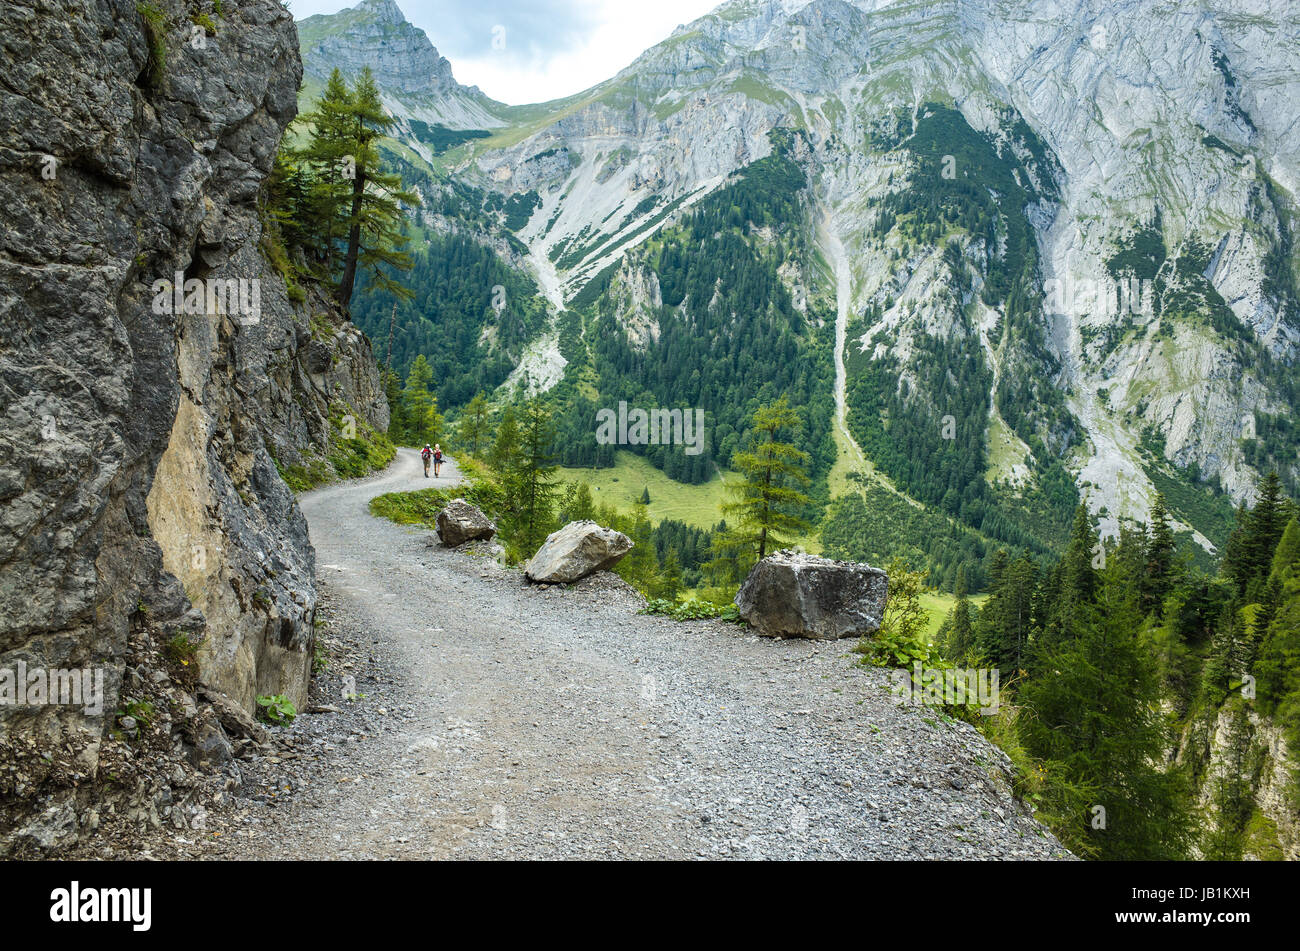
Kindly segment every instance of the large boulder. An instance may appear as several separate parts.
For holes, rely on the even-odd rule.
[[[762,559],[750,572],[734,600],[740,615],[761,634],[767,636],[834,639],[871,634],[879,630],[888,596],[888,577],[884,571],[859,563],[841,562],[784,549]]]
[[[449,501],[438,513],[435,520],[436,529],[443,544],[448,547],[456,547],[472,540],[489,539],[496,533],[496,525],[479,509],[460,497]]]
[[[610,568],[632,549],[634,543],[624,534],[601,526],[594,521],[576,521],[568,524],[550,535],[525,567],[526,577],[532,582],[553,584],[572,582],[598,571]]]

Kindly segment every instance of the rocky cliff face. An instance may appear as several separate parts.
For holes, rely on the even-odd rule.
[[[275,0],[226,0],[217,11],[171,0],[138,9],[133,0],[6,3],[0,10],[0,56],[6,64],[0,125],[0,320],[7,341],[0,355],[0,397],[7,420],[0,437],[0,669],[96,669],[104,674],[103,706],[85,713],[81,705],[0,705],[0,801],[16,814],[36,808],[37,819],[0,823],[13,849],[54,845],[86,828],[86,812],[71,805],[107,772],[157,819],[157,803],[172,801],[146,770],[169,759],[199,763],[225,744],[202,697],[214,695],[230,724],[263,693],[303,701],[312,659],[315,603],[313,554],[304,519],[276,467],[328,452],[341,420],[385,429],[387,410],[368,342],[313,294],[296,304],[260,252],[259,191],[295,105],[301,70],[291,15]],[[131,727],[123,713],[174,724],[173,743],[149,762],[131,755]]]

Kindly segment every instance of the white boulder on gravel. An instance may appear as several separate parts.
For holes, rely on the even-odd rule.
[[[573,582],[601,570],[609,569],[631,550],[633,543],[628,536],[592,521],[571,522],[549,536],[525,567],[525,574],[529,581],[552,584]]]
[[[886,572],[865,564],[837,561],[784,549],[762,559],[751,571],[734,599],[740,615],[759,633],[765,636],[834,639],[872,634],[879,630],[888,596],[888,578]]]
[[[449,501],[438,513],[435,520],[436,529],[443,544],[448,547],[456,547],[472,540],[489,539],[496,533],[496,526],[482,511],[461,497]]]

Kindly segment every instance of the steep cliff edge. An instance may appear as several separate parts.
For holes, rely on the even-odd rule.
[[[94,824],[88,803],[108,803],[107,782],[152,821],[167,821],[173,799],[162,776],[190,786],[185,766],[228,763],[229,739],[263,693],[305,700],[314,642],[314,555],[298,505],[276,469],[326,457],[350,428],[385,430],[389,415],[368,341],[312,291],[296,303],[262,255],[258,196],[284,129],[294,115],[302,69],[292,17],[276,0],[225,0],[220,7],[177,0],[19,0],[0,8],[0,189],[7,197],[0,210],[0,398],[7,424],[0,431],[0,671],[102,670],[102,704],[4,703],[0,715],[0,852],[54,847]],[[158,748],[143,749],[144,725]]]

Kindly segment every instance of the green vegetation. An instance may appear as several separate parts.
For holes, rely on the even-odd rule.
[[[433,370],[421,353],[412,364],[404,386],[399,390],[396,375],[390,372],[386,374],[386,386],[390,408],[390,420],[389,435],[399,444],[419,447],[441,443],[444,419],[438,409],[438,401],[431,389],[433,382]]]
[[[350,89],[336,68],[312,111],[301,117],[307,128],[306,143],[300,151],[282,145],[263,195],[264,252],[292,286],[301,278],[316,280],[330,287],[344,311],[350,306],[359,274],[372,286],[407,299],[411,292],[389,276],[390,269],[409,270],[412,261],[401,248],[406,242],[403,209],[419,203],[416,195],[405,188],[400,175],[381,170],[379,143],[395,121],[383,109],[373,76],[367,67]]]
[[[287,696],[282,694],[273,696],[263,695],[256,698],[259,715],[268,722],[278,725],[288,725],[297,717],[297,707],[289,700]]]
[[[681,600],[674,600],[659,598],[649,599],[646,606],[640,613],[665,616],[680,621],[707,619],[717,619],[742,623],[734,602],[718,603],[688,598]]]
[[[145,66],[137,80],[137,84],[144,88],[155,89],[160,87],[165,73],[167,54],[165,37],[168,25],[165,14],[157,5],[146,0],[137,0],[135,8],[141,19],[149,53]]]
[[[1208,576],[1179,554],[1163,500],[1158,498],[1146,529],[1122,531],[1118,540],[1102,544],[1082,506],[1077,510],[1068,546],[1060,558],[1044,564],[998,550],[988,569],[989,596],[981,606],[966,597],[965,572],[958,577],[958,597],[925,662],[997,666],[1002,673],[1000,714],[977,721],[979,728],[1006,750],[1021,771],[1021,790],[1064,843],[1081,856],[1111,859],[1187,858],[1194,847],[1210,859],[1277,854],[1276,833],[1259,814],[1253,798],[1264,773],[1266,751],[1256,736],[1250,711],[1273,718],[1291,742],[1300,742],[1300,531],[1296,506],[1282,497],[1279,478],[1271,475],[1263,484],[1254,510],[1240,509],[1217,576]],[[895,632],[875,653],[891,664],[924,650],[914,613],[905,637]],[[1215,771],[1209,771],[1210,743],[1224,717],[1226,722]],[[1204,824],[1194,804],[1197,788],[1208,788],[1210,809]]]
[[[970,265],[954,235],[964,235],[988,256],[981,295],[984,304],[1002,309],[1004,317],[991,343],[1004,354],[1003,370],[993,397],[999,416],[1029,449],[1036,473],[1030,485],[1014,493],[992,487],[984,476],[989,467],[986,437],[993,377],[977,332],[965,316],[967,333],[949,339],[918,333],[905,367],[895,355],[878,358],[855,347],[846,352],[848,422],[853,435],[868,457],[903,491],[993,541],[1040,553],[1059,548],[1078,494],[1062,462],[1076,430],[1060,391],[1045,380],[1040,368],[1056,366],[1042,330],[1038,250],[1026,206],[1044,196],[1023,182],[1041,181],[1050,193],[1054,169],[1046,164],[1046,151],[1027,129],[1018,127],[1024,152],[1041,157],[1037,166],[1027,166],[1010,146],[973,130],[955,108],[928,102],[915,122],[907,112],[883,119],[870,136],[876,148],[905,151],[913,158],[905,187],[879,198],[875,237],[903,245],[939,246],[954,295],[971,291]],[[858,337],[882,317],[885,307],[875,301],[849,334]],[[942,570],[950,578],[956,568],[950,553]]]
[[[1229,500],[1213,486],[1200,484],[1198,472],[1176,470],[1164,457],[1163,447],[1153,430],[1148,429],[1144,434],[1140,445],[1143,470],[1161,495],[1172,513],[1181,521],[1195,529],[1207,538],[1220,550],[1226,542],[1234,525],[1234,510]]]
[[[481,479],[469,479],[465,485],[452,488],[432,488],[410,492],[390,493],[379,495],[370,501],[369,508],[372,514],[400,524],[415,525],[431,529],[436,528],[436,515],[454,498],[463,498],[488,513],[497,512],[500,502],[500,493],[496,486]]]
[[[435,528],[437,513],[454,497],[462,497],[484,511],[498,525],[498,537],[510,562],[519,563],[531,556],[550,532],[571,521],[589,519],[629,535],[636,547],[614,568],[618,574],[649,597],[672,602],[682,591],[700,586],[711,548],[711,532],[669,518],[652,524],[645,505],[635,504],[628,510],[619,510],[607,502],[595,503],[587,483],[561,483],[550,460],[548,410],[540,400],[505,408],[497,421],[495,437],[482,460],[464,452],[457,458],[466,480],[462,486],[381,495],[369,502],[372,514],[400,523]]]
[[[409,123],[413,136],[419,141],[430,146],[435,155],[440,155],[473,139],[490,137],[491,133],[485,130],[454,130],[440,124],[429,124],[417,119],[410,119]]]
[[[157,715],[156,710],[152,702],[145,700],[128,699],[124,704],[123,709],[118,716],[129,716],[135,719],[143,731],[152,727]]]
[[[422,249],[413,256],[411,270],[403,278],[412,295],[407,299],[366,283],[352,311],[358,327],[368,334],[381,361],[405,377],[417,358],[423,358],[434,373],[432,383],[440,405],[449,409],[464,405],[479,391],[491,391],[504,382],[522,354],[524,346],[546,325],[546,306],[533,279],[521,271],[507,266],[491,249],[463,235],[429,234]]]
[[[704,530],[710,528],[722,518],[722,507],[727,497],[728,485],[734,483],[739,476],[730,472],[715,475],[710,481],[699,484],[685,484],[670,478],[643,457],[621,449],[616,455],[614,465],[608,468],[592,469],[566,467],[556,470],[561,482],[585,482],[597,499],[624,514],[632,511],[643,489],[648,489],[652,500],[646,509],[654,520],[677,520]]]
[[[302,452],[303,462],[286,465],[277,460],[276,465],[282,479],[294,493],[305,492],[341,478],[358,478],[383,469],[391,462],[396,453],[396,448],[387,434],[375,430],[353,414],[345,412],[349,408],[340,404],[333,407],[330,420],[330,448],[323,456],[307,451]]]
[[[732,459],[742,478],[730,487],[731,500],[723,505],[723,514],[735,518],[730,527],[714,535],[715,557],[710,564],[717,584],[740,583],[755,563],[772,551],[782,548],[797,534],[807,531],[810,525],[796,513],[808,505],[809,499],[800,489],[809,482],[805,469],[809,455],[781,439],[784,435],[799,430],[800,418],[783,396],[774,403],[756,410],[750,422],[751,446],[734,453]]]
[[[732,456],[749,438],[747,422],[757,408],[785,395],[805,423],[794,444],[809,455],[812,506],[800,514],[807,519],[825,498],[825,477],[836,455],[831,434],[833,313],[822,297],[813,298],[800,310],[780,270],[786,266],[812,271],[816,252],[806,241],[809,220],[806,173],[792,157],[795,132],[773,132],[773,153],[743,169],[728,182],[623,257],[622,272],[654,272],[661,290],[662,306],[654,311],[659,333],[649,341],[633,339],[619,320],[608,292],[616,271],[603,271],[570,305],[582,315],[587,356],[580,367],[571,364],[557,396],[557,430],[566,435],[559,461],[570,467],[611,464],[613,454],[595,442],[592,423],[597,406],[701,408],[705,412],[710,440],[699,455],[687,455],[681,445],[653,445],[629,447],[677,481],[698,484],[714,479],[717,468],[733,468]],[[584,399],[577,385],[587,371],[598,396]],[[659,210],[645,228],[675,211],[672,203]]]
[[[863,638],[854,649],[863,656],[863,663],[875,666],[909,668],[916,662],[927,663],[932,655],[930,640],[926,635],[929,619],[921,598],[928,590],[924,573],[910,570],[903,560],[896,558],[891,560],[885,570],[889,577],[889,596],[879,632],[874,636]]]

